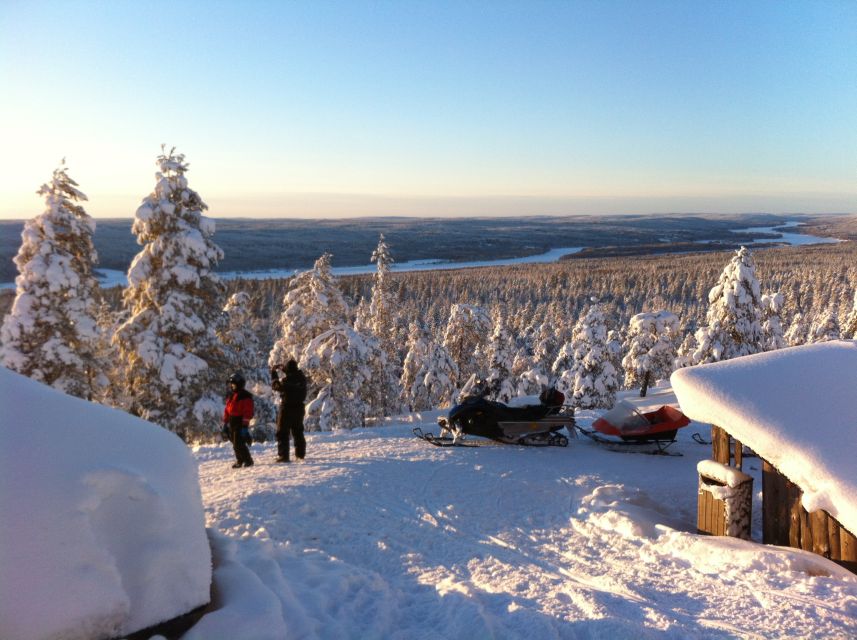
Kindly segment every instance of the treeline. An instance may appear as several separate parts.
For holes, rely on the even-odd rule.
[[[581,260],[568,263],[530,264],[451,270],[390,273],[399,324],[406,327],[415,320],[422,321],[437,339],[441,339],[452,305],[461,303],[483,307],[490,313],[505,311],[509,328],[519,335],[530,325],[543,323],[547,318],[561,322],[558,333],[573,324],[595,297],[602,305],[611,328],[626,327],[634,314],[655,309],[666,309],[678,316],[684,331],[692,331],[704,324],[709,292],[733,252],[720,252],[646,257]],[[807,322],[834,309],[843,325],[851,309],[857,280],[857,242],[772,249],[753,252],[762,292],[780,292],[784,298],[781,316],[787,328],[798,312]],[[288,279],[256,280],[238,279],[226,281],[227,290],[250,292],[254,317],[263,321],[277,316],[283,291],[288,285]],[[371,294],[372,275],[339,277],[341,290],[354,306]]]

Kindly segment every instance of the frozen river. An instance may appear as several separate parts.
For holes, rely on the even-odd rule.
[[[563,256],[581,251],[585,247],[562,247],[553,249],[541,254],[523,257],[462,262],[452,262],[439,259],[424,259],[395,263],[392,267],[392,272],[424,271],[521,264],[553,263],[557,261]],[[835,243],[841,240],[785,231],[782,228],[797,228],[800,223],[796,221],[791,221],[775,227],[755,227],[731,230],[737,233],[779,234],[780,238],[759,238],[745,244],[749,246],[774,242],[792,246]],[[278,270],[220,272],[220,276],[225,279],[243,278],[248,279],[278,279],[290,277],[303,270],[299,269],[284,269]],[[99,269],[101,286],[106,288],[126,285],[126,275],[123,271],[107,269]],[[334,267],[332,271],[337,276],[369,274],[377,270],[373,263],[363,265]],[[0,288],[13,288],[15,283],[8,282],[0,284]]]

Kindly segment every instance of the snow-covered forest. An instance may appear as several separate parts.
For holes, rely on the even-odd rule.
[[[470,378],[486,379],[498,401],[535,393],[544,385],[556,384],[576,408],[610,408],[618,389],[646,388],[679,367],[806,343],[854,336],[857,329],[857,249],[854,242],[810,247],[630,258],[592,259],[450,271],[391,273],[395,250],[381,236],[371,258],[377,267],[374,276],[333,277],[330,254],[320,255],[312,269],[283,280],[221,280],[213,270],[224,255],[215,242],[215,222],[204,215],[207,205],[189,186],[185,156],[166,150],[157,160],[155,187],[138,208],[132,229],[141,248],[128,270],[128,287],[101,290],[92,274],[98,259],[91,240],[96,224],[83,208],[86,197],[62,165],[42,189],[46,211],[26,224],[17,262],[16,298],[0,329],[0,361],[4,366],[74,395],[124,409],[167,428],[189,441],[208,441],[217,435],[224,383],[232,371],[242,370],[259,402],[254,426],[258,440],[270,436],[275,415],[268,368],[294,357],[312,381],[306,428],[325,431],[366,426],[403,411],[449,406]]]

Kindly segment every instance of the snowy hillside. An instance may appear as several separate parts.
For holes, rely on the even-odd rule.
[[[679,433],[680,458],[609,452],[585,439],[573,440],[568,448],[525,448],[493,444],[479,448],[436,448],[410,435],[413,425],[431,428],[437,413],[425,413],[414,422],[336,434],[309,434],[307,461],[275,466],[273,445],[253,445],[257,466],[235,472],[229,468],[233,456],[228,445],[196,448],[207,520],[214,541],[215,583],[223,607],[203,617],[187,638],[608,638],[671,637],[676,638],[795,637],[854,638],[857,634],[857,578],[831,562],[809,553],[696,535],[696,463],[710,455],[710,448],[691,441],[692,432],[708,430],[695,422]],[[655,405],[675,399],[669,390],[658,390],[646,401]],[[748,462],[759,489],[758,459]],[[588,425],[596,412],[582,412],[580,422]]]

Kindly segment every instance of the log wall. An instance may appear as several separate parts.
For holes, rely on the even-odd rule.
[[[763,543],[799,548],[819,554],[857,573],[857,537],[845,528],[824,510],[808,513],[801,504],[802,492],[799,487],[790,481],[768,462],[763,460]]]
[[[834,561],[857,574],[857,536],[843,527],[833,516],[822,510],[810,513],[802,507],[802,490],[766,461],[762,459],[763,467],[762,483],[763,499],[763,543],[802,549],[816,553]],[[718,462],[741,469],[743,460],[741,443],[730,436],[726,430],[716,426],[711,426],[712,458]],[[713,533],[714,519],[719,517],[714,501],[706,499],[705,504],[700,496],[698,519],[699,532]]]

